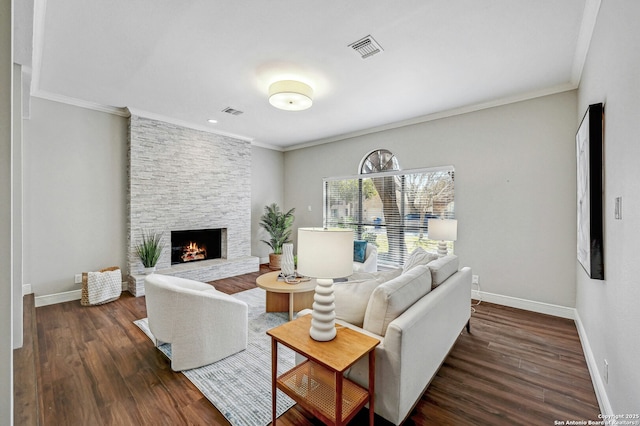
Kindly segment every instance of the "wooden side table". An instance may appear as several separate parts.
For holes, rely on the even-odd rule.
[[[311,308],[314,300],[314,292],[317,282],[313,279],[295,284],[291,284],[277,280],[281,271],[274,271],[259,276],[256,280],[257,286],[266,290],[266,312],[278,312],[289,311],[289,320],[292,320],[294,311],[299,311],[307,308]]]
[[[336,338],[328,342],[318,342],[312,339],[309,334],[311,315],[305,315],[266,332],[272,339],[272,395],[273,425],[276,426],[276,407],[277,389],[281,389],[286,394],[326,424],[335,425],[343,425],[349,421],[369,402],[369,424],[374,425],[375,355],[375,347],[379,344],[379,340],[345,327],[338,326]],[[278,342],[305,356],[308,360],[277,377],[277,356]],[[369,388],[365,389],[344,377],[344,372],[366,354],[369,358]]]

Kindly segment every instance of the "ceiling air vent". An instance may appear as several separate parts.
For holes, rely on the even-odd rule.
[[[369,35],[349,45],[351,48],[361,55],[362,59],[365,59],[383,51],[382,47],[375,41],[371,35]]]
[[[243,114],[243,111],[237,110],[233,108],[229,107],[227,107],[223,109],[222,112],[227,113],[233,115],[238,115]]]

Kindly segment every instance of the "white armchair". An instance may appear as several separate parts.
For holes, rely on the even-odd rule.
[[[229,295],[218,291],[211,285],[196,281],[176,277],[157,274],[150,274],[145,279],[145,294],[149,329],[156,339],[156,345],[166,342],[171,343],[172,351],[171,367],[175,372],[210,364],[247,348],[248,310],[247,304]]]
[[[353,262],[353,272],[377,272],[377,247],[373,244],[367,243],[364,262]]]

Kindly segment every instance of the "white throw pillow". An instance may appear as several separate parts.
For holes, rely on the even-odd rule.
[[[386,282],[399,276],[400,276],[404,269],[400,268],[395,268],[397,269],[393,269],[384,271],[380,271],[375,274],[378,275],[378,280],[382,282]]]
[[[388,325],[422,297],[431,291],[431,274],[427,265],[419,265],[412,268],[398,277],[379,286],[373,290],[366,309],[364,318],[363,327],[366,330],[379,335],[384,336],[386,332]]]
[[[364,272],[358,271],[354,273],[348,277],[348,281],[354,281],[361,280],[359,281],[375,279],[381,283],[388,281],[397,277],[403,272],[402,268],[396,268],[387,270],[374,272]]]
[[[335,308],[336,318],[357,326],[362,327],[366,309],[371,293],[382,283],[375,279],[369,279],[367,280],[358,280],[336,283],[334,284]]]
[[[458,271],[459,265],[459,258],[455,255],[447,255],[429,263],[428,266],[431,271],[432,283],[432,288],[435,288],[441,284],[446,280],[452,275]]]
[[[387,271],[381,271],[373,273],[367,272],[357,272],[350,276],[348,282],[334,283],[335,310],[336,318],[357,326],[362,327],[367,306],[371,294],[376,287],[400,275],[402,271],[400,268]]]
[[[414,267],[420,265],[425,265],[434,260],[438,258],[438,254],[426,252],[422,247],[416,247],[410,254],[406,260],[403,267],[403,273],[408,271]]]

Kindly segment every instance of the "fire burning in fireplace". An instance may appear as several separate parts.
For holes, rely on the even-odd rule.
[[[212,259],[218,259],[222,257],[222,229],[203,229],[197,230],[171,231],[171,264],[177,264]]]
[[[183,247],[183,252],[181,258],[183,262],[188,262],[198,260],[203,260],[207,258],[207,253],[206,246],[202,245],[199,246],[196,242],[189,242],[189,244]]]

